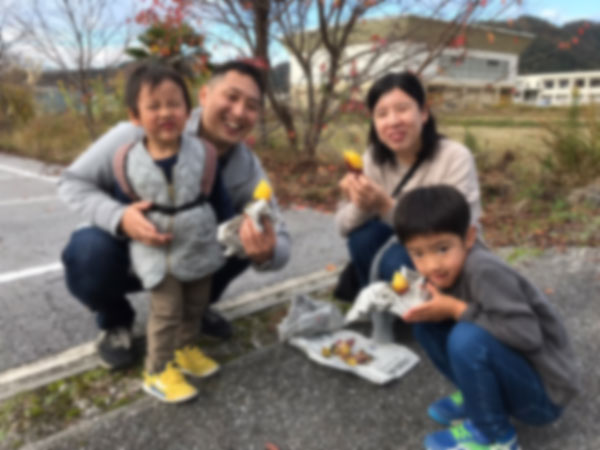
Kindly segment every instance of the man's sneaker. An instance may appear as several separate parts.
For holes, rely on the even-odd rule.
[[[219,368],[219,364],[215,361],[208,357],[196,346],[188,346],[175,352],[175,362],[181,372],[196,377],[206,377],[216,372]]]
[[[437,422],[445,426],[449,426],[465,419],[466,417],[466,412],[462,392],[458,391],[448,396],[440,399],[430,405],[428,409],[428,413],[431,418]]]
[[[207,308],[203,315],[201,329],[202,334],[221,339],[228,339],[232,337],[233,333],[233,329],[231,323],[224,318],[218,312],[211,308]]]
[[[467,419],[463,422],[446,430],[441,431],[429,434],[425,440],[425,446],[426,450],[520,450],[515,430],[511,429],[503,439],[493,442],[488,439]]]
[[[101,331],[96,341],[96,349],[101,360],[102,365],[111,369],[120,369],[132,365],[135,361],[135,357],[132,342],[132,333],[130,329],[126,327],[118,327],[116,328]]]
[[[162,372],[155,374],[144,373],[143,390],[149,394],[166,403],[178,403],[189,400],[197,396],[198,393],[196,388],[187,382],[181,372],[170,362]]]

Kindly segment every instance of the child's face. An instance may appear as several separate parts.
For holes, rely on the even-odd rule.
[[[476,232],[475,227],[470,227],[465,238],[452,233],[436,233],[417,236],[412,238],[405,243],[406,248],[417,270],[430,282],[439,289],[449,288],[455,283],[462,270],[469,250],[475,242]]]
[[[167,79],[152,87],[149,83],[142,84],[138,98],[138,114],[136,118],[130,111],[130,118],[135,124],[144,128],[147,140],[162,145],[172,144],[178,141],[183,132],[188,115],[184,95],[180,87],[172,81]]]

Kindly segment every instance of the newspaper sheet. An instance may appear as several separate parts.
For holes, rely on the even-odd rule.
[[[393,343],[379,344],[354,331],[346,330],[340,330],[333,333],[309,337],[296,337],[290,340],[290,344],[305,352],[310,359],[322,365],[340,370],[351,372],[371,382],[381,385],[402,376],[419,362],[419,357],[412,351],[406,347]]]

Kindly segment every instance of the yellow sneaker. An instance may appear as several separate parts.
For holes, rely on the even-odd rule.
[[[216,372],[219,368],[219,364],[215,361],[208,357],[196,346],[188,346],[175,352],[175,361],[180,370],[184,373],[196,377],[206,377]]]
[[[150,374],[144,371],[144,377],[143,390],[153,396],[166,403],[178,403],[192,399],[198,395],[197,389],[186,381],[181,372],[170,361],[162,372],[155,374]]]

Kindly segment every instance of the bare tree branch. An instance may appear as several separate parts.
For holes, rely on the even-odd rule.
[[[115,64],[121,57],[120,53],[128,44],[131,37],[131,30],[124,19],[117,21],[117,14],[123,17],[122,4],[117,12],[112,3],[105,0],[24,0],[13,16],[13,23],[22,33],[23,38],[21,44],[29,47],[49,64],[61,69],[70,75],[85,105],[86,124],[91,135],[95,137],[95,119],[90,100],[91,92],[91,73],[95,67],[109,67]],[[106,53],[111,48],[115,49],[114,56],[106,59]],[[105,57],[104,61],[100,60],[101,56]],[[133,16],[132,8],[129,16]]]

